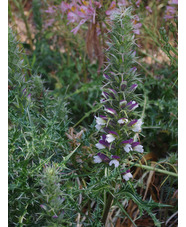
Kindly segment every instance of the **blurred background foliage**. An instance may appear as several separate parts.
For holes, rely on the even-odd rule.
[[[98,36],[91,36],[90,27],[90,22],[84,23],[76,34],[70,31],[78,24],[68,23],[67,13],[61,11],[61,0],[9,0],[9,42],[9,185],[10,195],[9,199],[11,210],[9,215],[11,223],[15,224],[18,216],[20,224],[26,220],[25,224],[36,222],[31,218],[35,215],[35,208],[29,210],[29,206],[39,203],[37,193],[37,182],[35,176],[41,174],[41,167],[50,161],[61,162],[61,152],[66,155],[78,145],[71,127],[79,131],[84,127],[90,131],[83,134],[84,145],[89,147],[91,143],[88,138],[93,132],[94,113],[100,98],[102,81],[102,74],[104,66],[104,51],[108,39],[106,10],[110,9],[111,1],[100,1],[104,6],[97,9],[96,20],[100,27],[103,21],[105,25]],[[147,152],[146,160],[158,162],[170,171],[177,167],[178,131],[177,123],[178,119],[177,99],[178,91],[178,67],[177,36],[178,30],[177,5],[167,0],[159,1],[155,0],[135,1],[127,1],[134,7],[134,14],[138,15],[141,26],[136,37],[138,62],[137,66],[142,82],[135,92],[143,94],[140,108],[144,122],[142,143]],[[149,195],[162,202],[169,204],[174,204],[174,208],[159,213],[159,217],[170,222],[169,218],[177,211],[177,181],[172,176],[167,177],[157,173],[151,185]],[[49,7],[54,7],[54,13],[48,13]],[[85,148],[84,153],[91,154],[90,148]],[[169,7],[175,7],[175,13],[171,12]],[[68,144],[73,137],[75,143]],[[53,171],[59,171],[55,165]],[[99,214],[99,205],[96,209]],[[67,137],[67,131],[71,136]],[[85,166],[81,171],[85,171]],[[95,51],[97,46],[99,50]],[[20,49],[22,53],[20,58]],[[17,207],[20,207],[19,213]],[[20,40],[19,44],[16,39]]]

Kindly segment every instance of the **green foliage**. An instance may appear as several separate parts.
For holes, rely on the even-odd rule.
[[[38,187],[37,184],[38,180],[37,175],[41,170],[43,165],[51,160],[57,161],[61,161],[63,155],[67,152],[68,147],[64,136],[69,124],[68,113],[63,97],[54,97],[51,92],[46,90],[44,87],[40,77],[36,75],[28,76],[24,70],[26,66],[22,64],[19,48],[11,29],[9,29],[9,223],[13,224],[17,226],[35,223],[37,216],[36,214],[39,209],[39,202],[37,196]]]
[[[42,16],[40,8],[41,10],[41,2],[38,0],[33,0],[32,3],[33,14],[33,18],[35,25],[38,30],[41,30],[42,28]]]
[[[165,157],[169,153],[177,151],[178,135],[178,64],[177,41],[177,25],[176,20],[175,23],[171,22],[164,26],[160,28],[160,31],[156,33],[152,33],[149,27],[144,26],[146,34],[148,34],[152,39],[154,43],[158,45],[157,47],[163,51],[167,56],[171,62],[166,62],[163,66],[158,64],[151,65],[143,64],[146,69],[153,71],[153,76],[147,76],[143,81],[143,85],[139,89],[144,91],[145,97],[144,101],[142,105],[144,108],[144,118],[146,123],[144,133],[146,137],[145,142],[150,146],[150,150],[155,150],[159,157]],[[141,71],[141,75],[146,72]]]
[[[9,27],[9,54],[8,58],[9,76],[9,226],[75,226],[80,223],[85,226],[103,226],[102,220],[104,212],[109,206],[109,202],[113,200],[112,212],[112,225],[116,225],[117,218],[126,218],[135,226],[135,209],[131,217],[127,212],[131,201],[136,204],[141,212],[137,218],[144,218],[144,214],[148,213],[154,221],[154,226],[160,226],[160,221],[165,223],[171,215],[177,211],[177,200],[175,195],[177,191],[177,178],[157,172],[153,176],[145,202],[137,192],[143,194],[147,186],[147,172],[140,171],[132,182],[124,182],[120,173],[115,168],[107,169],[103,164],[99,167],[92,162],[93,156],[96,152],[94,145],[98,135],[94,132],[95,124],[88,126],[94,119],[94,113],[102,106],[94,104],[99,101],[102,76],[97,72],[99,63],[88,59],[86,47],[87,25],[83,25],[76,35],[70,32],[75,25],[67,24],[67,17],[61,14],[60,7],[55,15],[44,13],[48,6],[57,6],[61,5],[61,0],[49,1],[32,0],[32,8],[29,8],[29,1],[14,0],[9,3],[9,19],[12,24],[16,22],[18,17],[24,22],[26,29],[27,43],[22,43],[27,55],[23,55],[20,50],[21,45],[16,39],[11,29]],[[140,71],[142,83],[138,83],[137,94],[131,97],[140,103],[139,112],[135,116],[143,118],[144,124],[141,141],[149,156],[153,151],[156,156],[157,164],[171,172],[176,172],[177,164],[177,86],[177,20],[173,20],[169,23],[163,19],[168,0],[164,1],[141,1],[140,7],[136,7],[136,1],[132,1],[135,10],[135,14],[139,15],[142,26],[135,42],[143,48],[136,48],[137,55],[140,55],[138,68],[143,67]],[[135,63],[130,55],[126,45],[117,38],[118,32],[116,27],[113,37],[114,44],[110,42],[110,33],[103,33],[99,38],[101,43],[109,40],[112,53],[112,59],[109,71],[125,70],[130,63]],[[87,129],[80,137],[67,140],[66,133],[71,125],[75,127],[83,125]],[[105,21],[105,12],[112,1],[103,1],[104,9],[97,9],[96,21],[100,22]],[[128,52],[127,64],[122,66],[120,52],[114,53],[117,48]],[[165,207],[151,200],[151,195],[157,194],[159,201],[173,206]],[[158,60],[159,51],[163,51],[166,55],[162,60]],[[150,56],[152,64],[144,63],[146,56]],[[50,19],[55,19],[51,27],[47,25]],[[152,13],[147,12],[146,5],[151,7]],[[133,165],[132,173],[139,170]],[[152,162],[147,160],[149,169]],[[146,49],[146,55],[142,53]],[[109,193],[114,197],[108,197]],[[133,83],[132,79],[129,84]],[[166,56],[170,61],[166,60]]]
[[[22,59],[20,59],[20,51],[18,45],[18,43],[15,36],[12,32],[11,28],[8,28],[8,60],[8,71],[11,76],[17,73],[22,72],[20,71],[24,68]]]

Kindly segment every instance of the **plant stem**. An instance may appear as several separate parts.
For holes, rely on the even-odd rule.
[[[132,162],[129,163],[137,167],[142,167],[140,168],[146,169],[152,171],[152,170],[157,172],[172,176],[177,177],[178,177],[178,174],[176,173],[165,170],[160,169],[150,166],[139,164]]]
[[[109,213],[113,198],[113,197],[109,192],[108,194],[108,198],[107,196],[106,204],[103,215],[102,220],[102,222],[105,226],[107,219],[108,213]]]
[[[33,45],[32,38],[29,26],[27,20],[27,19],[24,13],[24,8],[22,7],[24,7],[21,1],[20,0],[16,1],[18,0],[14,0],[15,5],[17,6],[20,11],[21,15],[22,18],[25,24],[26,29],[27,33],[27,35],[30,45],[31,50],[33,50]]]

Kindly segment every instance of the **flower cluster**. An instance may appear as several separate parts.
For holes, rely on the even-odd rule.
[[[98,1],[94,1],[90,0],[89,1],[81,0],[74,0],[70,3],[62,2],[60,6],[62,13],[67,13],[67,17],[68,23],[78,23],[78,25],[71,31],[75,34],[77,33],[81,26],[82,25],[86,22],[90,22],[91,24],[95,24],[96,22],[96,17],[98,13],[98,11],[105,15],[106,20],[110,18],[110,15],[114,12],[118,10],[118,7],[125,6],[129,4],[126,0],[120,0],[116,2],[117,1],[112,1],[110,5],[106,4],[106,7]],[[139,29],[141,27],[141,23],[139,23],[139,17],[136,16],[136,18],[134,18],[135,30],[136,34],[140,34]],[[48,13],[52,13],[56,10],[52,7],[50,7],[45,11]],[[97,32],[99,35],[99,29],[100,24],[97,24]],[[102,26],[105,27],[105,24],[103,20],[102,22]]]
[[[134,93],[137,87],[138,76],[136,72],[136,68],[131,66],[136,62],[135,50],[134,52],[133,50],[135,43],[134,34],[135,26],[134,21],[136,17],[131,15],[131,9],[129,8],[120,7],[119,10],[112,12],[112,28],[109,34],[110,42],[108,43],[109,47],[107,53],[108,62],[103,76],[104,78],[102,90],[102,97],[100,101],[104,107],[100,111],[99,116],[95,116],[96,122],[96,128],[101,135],[99,141],[95,145],[98,150],[100,150],[94,158],[94,163],[104,163],[116,168],[120,166],[120,163],[127,164],[123,162],[128,158],[130,154],[139,153],[143,153],[143,147],[137,139],[136,133],[137,134],[141,133],[143,121],[136,113],[135,109],[139,107],[139,103],[134,100],[139,100],[138,96]],[[127,181],[132,177],[129,169],[122,173],[123,178]]]
[[[164,15],[165,20],[170,20],[168,19],[176,18],[177,16],[177,10],[178,0],[169,0],[168,4],[170,4],[166,6],[165,17]]]
[[[61,5],[61,9],[63,13],[67,11],[67,15],[68,23],[78,23],[78,25],[71,31],[75,34],[77,33],[82,24],[83,24],[87,21],[91,22],[91,23],[95,24],[96,10],[101,7],[101,3],[100,3],[97,1],[92,2],[91,0],[87,1],[83,1],[78,0],[80,1],[73,1],[70,3],[62,2]]]

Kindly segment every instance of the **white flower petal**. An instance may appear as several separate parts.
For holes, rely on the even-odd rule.
[[[130,144],[126,144],[124,147],[124,149],[128,154],[130,150],[131,152],[133,150],[131,145]]]
[[[127,181],[129,180],[128,176],[125,174],[124,176],[123,174],[123,179]]]
[[[98,131],[103,132],[105,131],[102,129],[102,125],[96,124],[95,127]]]
[[[103,119],[99,117],[95,117],[96,119],[96,123],[99,125],[105,125],[106,123],[107,122]]]
[[[123,124],[128,122],[128,119],[120,119],[117,121],[119,124]]]
[[[139,152],[139,153],[143,153],[144,151],[143,146],[142,145],[138,145],[134,147],[133,150]]]
[[[116,169],[119,165],[119,161],[115,160],[111,160],[109,163],[109,165],[110,167],[113,163],[115,166]]]
[[[99,143],[98,142],[95,146],[99,149],[104,149],[105,147],[105,146]]]
[[[143,123],[141,119],[139,119],[132,127],[132,131],[137,132],[141,132],[141,126]]]
[[[109,143],[113,142],[115,140],[115,136],[114,138],[113,134],[109,134],[107,135],[106,136],[106,141]]]
[[[102,159],[98,156],[94,156],[94,163],[101,163],[102,161]]]
[[[130,173],[125,173],[127,174],[123,175],[123,179],[127,181],[131,178],[133,177],[131,173],[129,172]]]

